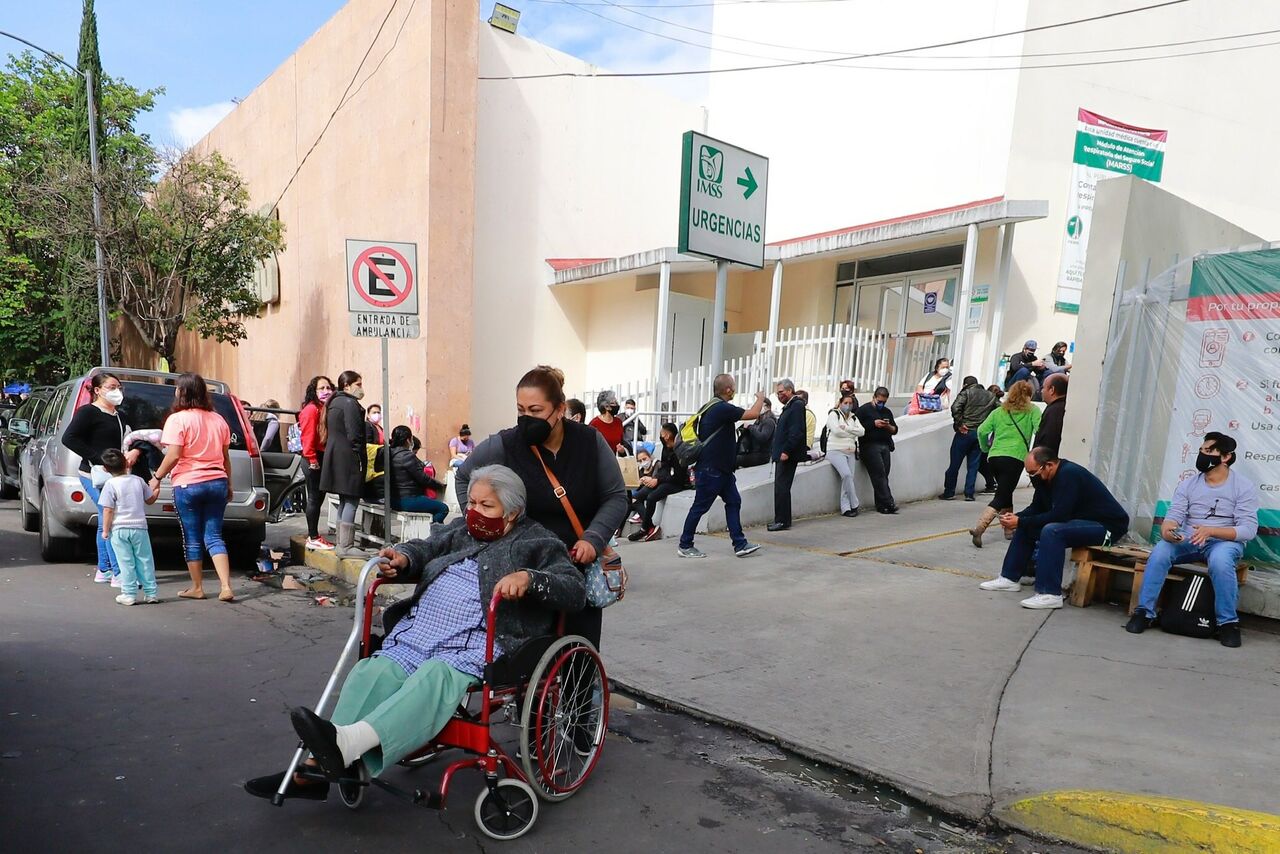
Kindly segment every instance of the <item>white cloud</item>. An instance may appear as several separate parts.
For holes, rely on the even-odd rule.
[[[224,101],[198,107],[181,108],[170,112],[168,118],[170,130],[178,144],[184,148],[189,147],[204,136],[223,118],[233,110],[236,105],[231,101]]]

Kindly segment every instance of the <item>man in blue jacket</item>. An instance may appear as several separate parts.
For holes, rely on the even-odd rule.
[[[980,584],[982,590],[1020,592],[1022,579],[1033,556],[1036,560],[1035,595],[1021,601],[1023,607],[1034,609],[1053,609],[1063,607],[1062,578],[1066,549],[1103,543],[1122,536],[1128,531],[1129,515],[1098,478],[1081,465],[1059,458],[1056,451],[1045,447],[1035,447],[1023,462],[1035,490],[1031,505],[1018,514],[1006,513],[999,520],[1002,527],[1013,532],[1000,577]]]
[[[771,459],[775,463],[774,486],[775,519],[766,529],[771,532],[788,530],[792,523],[791,491],[797,466],[807,458],[806,427],[806,407],[803,399],[796,394],[793,380],[783,379],[776,386],[776,395],[783,407],[772,442]]]

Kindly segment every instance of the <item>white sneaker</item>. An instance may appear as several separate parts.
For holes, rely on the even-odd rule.
[[[1010,580],[1002,576],[979,584],[980,589],[990,591],[1001,591],[1016,592],[1021,590],[1021,583]]]
[[[115,597],[115,601],[119,604],[129,606],[135,605],[137,601],[135,597],[122,594]]]
[[[119,588],[122,586],[120,578],[118,575],[113,575],[110,582],[110,586],[114,588]]]
[[[306,550],[324,550],[331,551],[335,549],[334,545],[330,543],[322,537],[316,538],[308,538],[305,545]]]
[[[147,595],[143,600],[143,604],[156,604],[160,601],[156,595]]]
[[[99,569],[97,570],[93,579],[94,583],[109,583],[112,579],[112,574],[108,572],[105,572]]]
[[[1050,594],[1037,594],[1020,602],[1021,606],[1025,608],[1034,609],[1058,609],[1063,607],[1063,596]]]
[[[640,524],[642,520],[640,515],[638,512],[630,515],[628,521],[633,524]]]

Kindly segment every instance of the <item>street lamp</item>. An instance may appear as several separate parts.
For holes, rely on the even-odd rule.
[[[97,293],[99,324],[100,366],[110,366],[105,285],[105,259],[101,236],[102,226],[100,183],[100,170],[97,135],[97,106],[94,90],[92,70],[82,71],[66,62],[62,57],[12,33],[0,30],[0,34],[27,45],[61,64],[82,77],[86,83],[89,126],[89,149],[91,170]]]

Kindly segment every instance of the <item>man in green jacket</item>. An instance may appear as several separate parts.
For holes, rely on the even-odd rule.
[[[943,493],[938,497],[943,500],[953,500],[961,462],[967,462],[964,496],[966,501],[974,501],[981,454],[977,429],[998,404],[996,398],[971,375],[964,378],[961,390],[950,407],[953,418],[955,434],[950,451],[950,464],[945,474]]]

